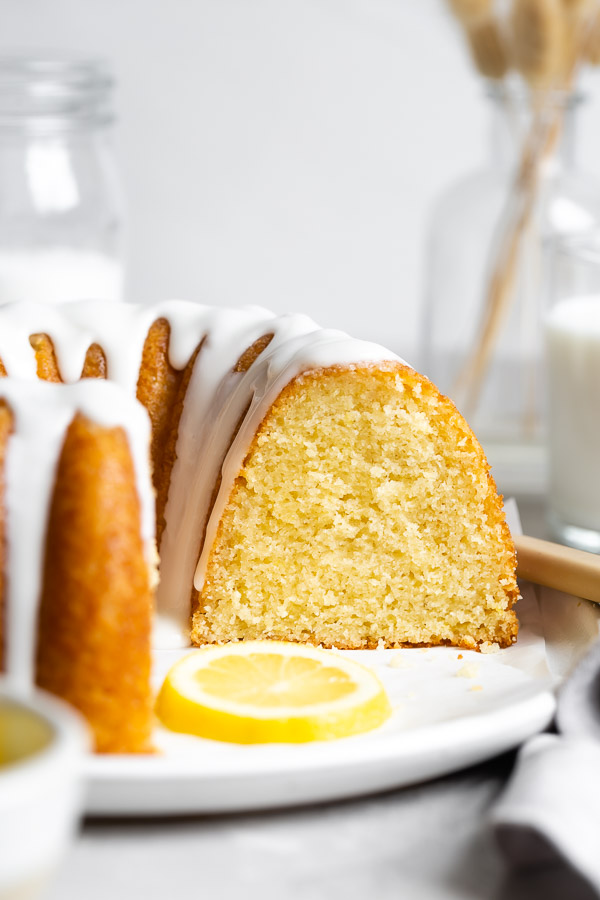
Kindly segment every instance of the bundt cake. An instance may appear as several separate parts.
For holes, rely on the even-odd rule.
[[[425,378],[385,349],[318,326],[306,316],[275,316],[262,308],[217,309],[171,300],[154,307],[80,302],[58,307],[16,303],[0,308],[0,374],[22,379],[73,382],[94,377],[114,381],[145,406],[149,414],[160,572],[157,606],[157,642],[170,646],[259,638],[305,641],[342,648],[448,643],[473,649],[487,642],[507,646],[516,638],[517,622],[512,607],[518,596],[514,551],[498,495],[480,446],[456,408]],[[52,555],[59,554],[60,533],[52,535]]]
[[[149,423],[144,408],[115,385],[100,381],[66,386],[26,382],[0,378],[0,554],[3,577],[0,581],[0,666],[23,691],[35,682],[78,707],[88,719],[98,751],[144,751],[150,748],[152,709],[149,685],[154,553],[154,505],[148,453]]]

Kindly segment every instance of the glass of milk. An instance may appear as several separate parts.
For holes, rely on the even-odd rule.
[[[0,57],[0,303],[21,300],[55,303],[91,297],[113,301],[123,299],[122,232],[122,201],[116,163],[111,143],[113,77],[105,63],[71,56]]]
[[[549,500],[549,523],[555,537],[563,543],[600,554],[600,233],[593,233],[588,236],[564,241],[556,247],[553,290],[554,300],[547,317],[545,327],[548,381]]]

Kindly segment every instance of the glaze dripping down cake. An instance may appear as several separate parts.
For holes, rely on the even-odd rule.
[[[155,579],[154,506],[148,454],[149,424],[143,407],[111,383],[92,382],[65,386],[0,379],[0,555],[3,577],[0,582],[0,666],[24,692],[34,682],[78,707],[90,724],[97,751],[149,751],[152,725],[152,706],[150,692],[152,598]]]
[[[84,393],[89,379],[109,379],[147,408],[151,424],[151,451],[161,569],[157,600],[157,640],[165,645],[203,644],[251,638],[278,638],[348,648],[446,643],[473,649],[486,642],[507,646],[516,638],[517,624],[512,607],[517,598],[514,551],[494,483],[477,440],[453,405],[425,378],[383,347],[351,339],[341,332],[321,329],[306,316],[276,316],[260,308],[226,310],[171,300],[154,307],[84,302],[55,307],[16,303],[0,309],[0,374],[12,379],[77,383]]]

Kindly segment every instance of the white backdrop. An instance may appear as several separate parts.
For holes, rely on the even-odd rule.
[[[255,302],[277,309],[308,312],[320,321],[384,343],[413,359],[418,320],[425,225],[433,198],[448,183],[477,164],[485,150],[485,104],[480,83],[472,73],[458,35],[440,0],[2,0],[0,50],[75,49],[110,58],[119,78],[118,150],[129,204],[129,297],[145,301],[175,295],[224,304]],[[583,163],[600,174],[600,77],[589,79],[591,101],[582,116],[581,155]]]

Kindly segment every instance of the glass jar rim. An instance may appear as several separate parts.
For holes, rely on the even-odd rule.
[[[111,102],[115,81],[110,66],[105,59],[86,57],[68,53],[17,53],[8,55],[0,54],[0,127],[10,127],[36,129],[101,126],[110,124],[115,119]]]

